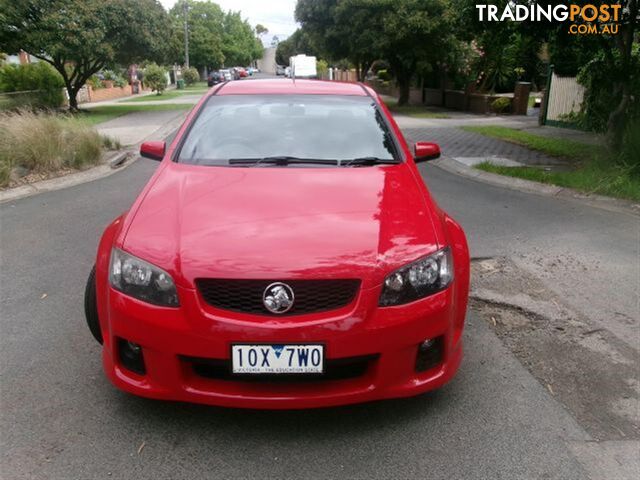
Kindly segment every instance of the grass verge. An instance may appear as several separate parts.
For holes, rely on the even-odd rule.
[[[397,106],[397,100],[384,101],[386,105],[392,113],[409,116],[413,118],[442,119],[448,119],[450,117],[444,113],[430,110],[427,109],[427,107],[411,105]]]
[[[640,201],[640,176],[633,174],[633,167],[621,165],[605,147],[589,145],[573,141],[541,137],[530,133],[504,127],[489,126],[485,127],[461,127],[466,130],[521,145],[533,150],[539,151],[551,156],[572,160],[572,169],[567,171],[550,171],[536,167],[511,167],[495,165],[489,162],[479,163],[475,168],[492,173],[570,188],[589,194],[597,194],[636,201]]]
[[[33,113],[26,110],[0,113],[0,186],[6,186],[10,183],[13,170],[18,168],[23,176],[33,173],[50,173],[67,169],[77,169],[100,162],[103,147],[108,143],[113,147],[118,147],[112,140],[101,137],[95,129],[83,122],[68,116],[61,116],[48,113]]]
[[[631,174],[628,168],[613,164],[607,160],[598,159],[588,161],[582,166],[572,171],[548,171],[533,167],[508,167],[495,165],[489,162],[479,163],[475,168],[492,173],[570,188],[589,194],[597,194],[636,201],[640,201],[640,178]]]
[[[82,110],[75,117],[80,121],[90,125],[98,124],[130,113],[152,111],[185,110],[192,108],[195,104],[142,104],[138,105],[134,104],[119,104],[117,105],[109,105]]]
[[[184,90],[179,90],[188,93],[192,93],[195,91],[199,92],[200,91],[206,92],[207,91],[209,87],[208,88],[207,82],[198,82],[196,83],[185,87]]]

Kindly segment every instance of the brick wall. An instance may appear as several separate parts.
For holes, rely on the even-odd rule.
[[[131,94],[131,87],[127,85],[127,86],[121,88],[117,87],[94,89],[89,86],[89,95],[90,102],[96,102],[115,99],[132,95]]]

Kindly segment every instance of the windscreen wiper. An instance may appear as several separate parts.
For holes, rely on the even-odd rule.
[[[341,160],[340,163],[341,166],[370,166],[380,164],[397,164],[401,161],[394,159],[386,159],[370,156],[368,157],[362,157],[358,158]]]
[[[329,159],[302,158],[291,156],[268,156],[270,157],[256,158],[233,158],[228,160],[230,165],[252,165],[267,164],[280,166],[284,166],[292,164],[309,164],[332,165],[338,165],[338,160]]]

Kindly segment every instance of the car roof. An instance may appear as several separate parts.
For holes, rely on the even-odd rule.
[[[371,95],[362,84],[331,81],[300,79],[262,79],[255,80],[250,80],[238,81],[227,83],[215,91],[215,95],[245,95],[268,94],[315,95],[321,94],[332,95],[342,95],[365,96]]]

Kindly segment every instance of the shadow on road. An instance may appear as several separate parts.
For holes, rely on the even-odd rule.
[[[119,416],[119,423],[138,422],[143,416],[148,427],[153,430],[176,426],[182,431],[188,431],[197,434],[214,431],[219,435],[225,430],[236,438],[244,436],[251,438],[262,437],[266,438],[297,433],[305,437],[318,437],[342,435],[349,437],[356,430],[360,435],[369,430],[402,429],[403,424],[414,424],[418,418],[427,416],[433,411],[441,411],[446,408],[450,399],[445,388],[411,398],[386,400],[354,405],[307,410],[258,410],[225,408],[194,404],[146,399],[113,390],[113,414]]]

